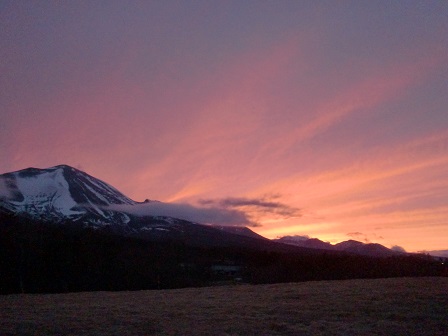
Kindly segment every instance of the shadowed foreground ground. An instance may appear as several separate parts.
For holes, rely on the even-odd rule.
[[[247,285],[153,291],[117,292],[101,292],[43,295],[12,295],[0,297],[0,335],[226,335],[444,335],[448,335],[448,278],[402,278],[395,279],[329,281],[267,285]]]

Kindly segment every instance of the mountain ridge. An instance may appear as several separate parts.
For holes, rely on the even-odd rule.
[[[382,257],[385,256],[401,255],[405,253],[392,250],[380,244],[374,243],[365,243],[354,240],[343,241],[334,245],[327,242],[324,242],[316,238],[310,238],[299,236],[285,236],[280,238],[274,239],[274,241],[301,247],[305,247],[313,249],[318,249],[332,251],[338,251],[357,254],[361,255]]]
[[[343,252],[374,256],[390,256],[398,253],[378,244],[366,244],[351,240],[334,245],[322,241],[316,238],[310,238],[306,239],[288,236],[278,239],[270,240],[254,232],[247,227],[218,225],[206,225],[168,216],[137,215],[129,212],[114,209],[118,204],[133,207],[143,203],[159,202],[146,200],[142,202],[137,202],[126,196],[113,186],[82,171],[67,165],[62,164],[43,169],[32,167],[0,175],[8,189],[9,198],[4,196],[5,192],[0,193],[0,212],[16,214],[54,223],[68,221],[74,222],[86,227],[92,227],[98,229],[105,229],[120,235],[135,237],[152,240],[165,240],[174,239],[187,241],[191,244],[199,243],[204,244],[211,244],[221,246],[225,244],[238,245],[238,243],[251,245],[273,243],[287,245],[282,248],[274,248],[288,250],[287,246],[314,251],[319,250],[337,252]]]

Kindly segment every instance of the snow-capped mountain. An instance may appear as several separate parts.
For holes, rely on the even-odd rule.
[[[14,172],[0,175],[7,190],[0,195],[0,206],[17,214],[25,214],[33,218],[44,220],[55,221],[71,220],[100,225],[118,221],[124,223],[129,221],[129,217],[125,214],[107,210],[111,205],[122,204],[132,205],[137,203],[124,195],[110,185],[79,170],[65,165],[61,165],[46,169],[29,168]]]
[[[286,236],[273,240],[275,241],[291,245],[303,247],[317,249],[329,249],[329,250],[333,249],[333,245],[329,244],[331,243],[324,242],[316,238],[309,238],[301,236]]]
[[[152,240],[181,240],[199,244],[224,245],[252,244],[253,241],[269,241],[247,228],[241,227],[227,227],[223,226],[215,227],[168,216],[152,215],[137,215],[138,211],[131,211],[152,201],[137,202],[129,198],[108,184],[75,168],[65,165],[59,165],[48,169],[29,168],[18,171],[0,175],[0,214],[21,216],[42,222],[56,223],[68,223],[83,227],[89,227],[97,229],[103,229],[116,234]]]

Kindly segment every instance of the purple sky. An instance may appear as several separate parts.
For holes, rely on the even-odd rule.
[[[79,168],[111,184],[135,200],[151,199],[200,206],[216,204],[232,199],[273,202],[290,209],[300,209],[300,213],[269,212],[243,202],[231,207],[247,214],[258,226],[253,229],[270,238],[283,235],[307,235],[335,242],[354,237],[387,245],[400,245],[410,251],[448,248],[448,70],[448,1],[56,1],[1,1],[0,10],[0,174],[32,166],[43,168],[63,163]]]

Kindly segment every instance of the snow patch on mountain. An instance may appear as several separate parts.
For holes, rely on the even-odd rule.
[[[14,174],[17,188],[23,197],[23,201],[19,202],[15,201],[11,202],[16,208],[22,212],[26,212],[30,211],[33,213],[44,214],[53,211],[67,217],[71,217],[79,215],[83,212],[72,210],[77,204],[70,195],[69,186],[64,177],[62,169],[57,169],[52,171],[44,171],[40,174],[20,176],[20,174]]]

